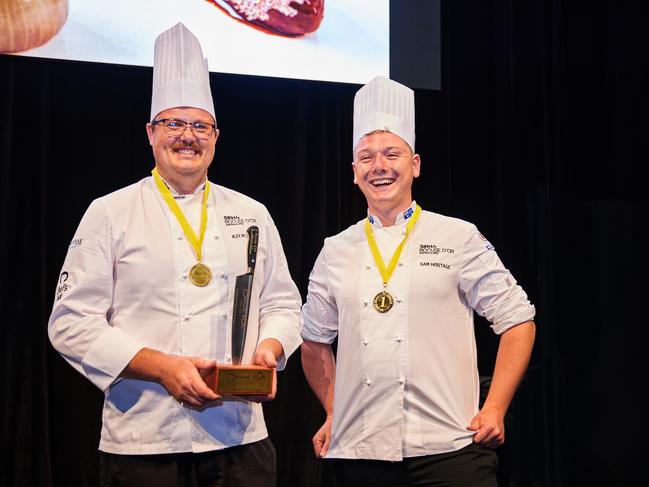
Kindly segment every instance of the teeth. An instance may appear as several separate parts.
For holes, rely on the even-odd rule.
[[[393,183],[394,181],[395,180],[390,178],[387,178],[383,179],[378,179],[371,182],[372,185],[377,186],[388,185]]]
[[[196,151],[192,149],[177,149],[177,152],[183,154],[194,154],[198,151]]]

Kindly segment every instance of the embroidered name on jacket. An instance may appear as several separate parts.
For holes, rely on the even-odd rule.
[[[442,268],[448,270],[451,268],[449,264],[442,263],[438,262],[432,262],[422,261],[421,263],[420,261],[420,266],[425,267],[429,267]]]

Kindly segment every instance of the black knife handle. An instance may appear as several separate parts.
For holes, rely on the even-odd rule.
[[[258,227],[253,225],[248,228],[247,230],[249,238],[248,243],[247,257],[248,263],[248,272],[253,274],[255,269],[258,246],[259,235],[259,231]]]

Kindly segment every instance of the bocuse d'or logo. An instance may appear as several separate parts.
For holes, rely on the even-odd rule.
[[[246,224],[256,223],[257,220],[254,218],[242,218],[238,216],[228,215],[224,215],[224,222],[225,226],[240,226]]]
[[[433,244],[420,244],[419,251],[419,255],[430,255],[449,254],[454,254],[454,249],[448,248],[440,248]]]

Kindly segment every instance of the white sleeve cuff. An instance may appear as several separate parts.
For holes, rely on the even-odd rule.
[[[116,380],[132,359],[143,348],[143,345],[135,341],[121,330],[117,328],[111,328],[98,339],[87,352],[82,361],[81,365],[85,374],[89,380],[102,390],[105,390]]]
[[[500,335],[506,331],[518,325],[534,319],[535,315],[535,307],[529,303],[528,306],[519,308],[515,310],[512,310],[511,314],[505,316],[496,323],[492,323],[491,327],[496,334]]]
[[[337,329],[328,328],[319,326],[309,319],[305,310],[303,308],[304,326],[302,332],[302,339],[319,343],[332,344],[337,336]]]
[[[302,342],[300,335],[300,330],[301,324],[300,320],[295,318],[295,316],[292,312],[289,317],[284,317],[276,315],[265,317],[260,332],[258,341],[260,342],[266,339],[276,339],[281,343],[283,350],[283,355],[277,360],[277,370],[280,371],[284,369],[288,358],[299,346]]]

